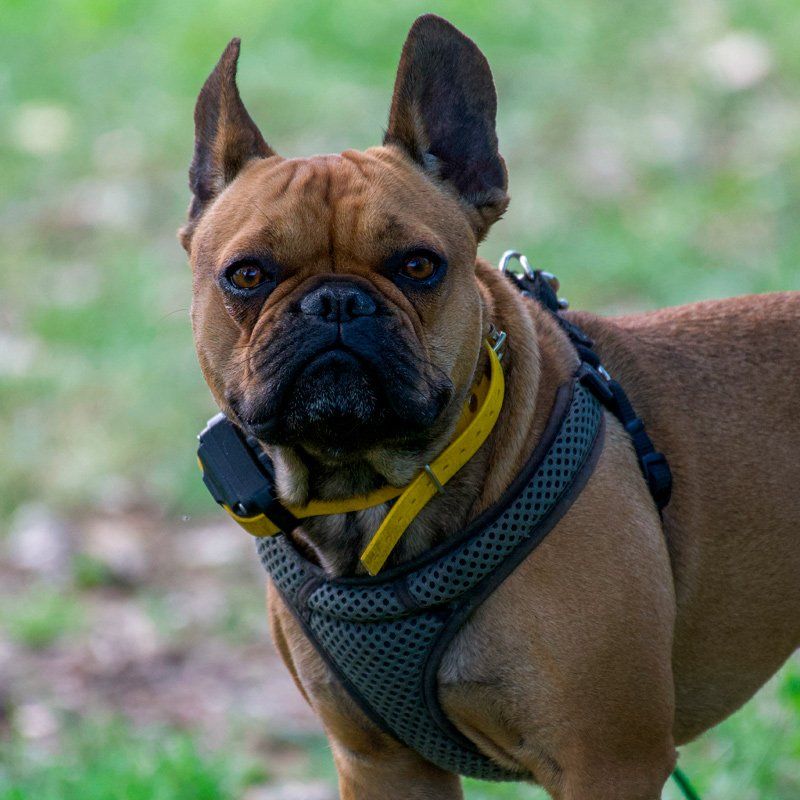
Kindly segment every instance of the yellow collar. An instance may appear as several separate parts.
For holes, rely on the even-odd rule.
[[[436,459],[429,464],[404,488],[385,486],[365,495],[339,500],[314,500],[303,506],[286,505],[287,510],[299,519],[317,516],[346,513],[380,505],[392,499],[397,499],[361,555],[361,563],[372,576],[380,571],[402,535],[417,514],[472,457],[490,434],[498,418],[503,401],[505,386],[499,353],[506,335],[500,332],[492,343],[487,340],[484,344],[489,358],[489,368],[473,388],[457,425],[455,438]],[[250,517],[237,516],[228,506],[224,506],[231,517],[253,536],[271,536],[279,533],[279,528],[263,514]]]

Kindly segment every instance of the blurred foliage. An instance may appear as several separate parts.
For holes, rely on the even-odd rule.
[[[34,649],[41,649],[50,646],[60,637],[74,634],[81,626],[81,609],[74,598],[66,596],[58,590],[40,591],[38,587],[27,592],[14,594],[13,598],[2,598],[3,623],[2,627],[9,635],[12,640]]]
[[[231,35],[243,36],[240,82],[245,101],[278,151],[295,156],[376,144],[385,122],[396,61],[407,27],[418,13],[433,9],[448,17],[478,41],[491,62],[500,92],[499,135],[510,172],[512,205],[481,251],[492,260],[511,245],[525,249],[534,262],[558,273],[574,306],[610,311],[800,286],[797,268],[800,154],[800,9],[793,0],[720,0],[520,2],[385,3],[375,0],[163,3],[102,0],[5,0],[0,18],[0,117],[0,226],[4,232],[0,278],[0,509],[7,515],[18,502],[35,497],[67,507],[154,503],[178,514],[212,508],[194,471],[194,435],[213,408],[194,360],[189,329],[190,276],[174,234],[187,206],[186,172],[192,148],[192,106],[199,87]]]
[[[0,387],[0,521],[8,520],[19,505],[35,499],[66,513],[151,506],[177,517],[213,510],[195,471],[194,435],[214,409],[195,362],[189,325],[190,275],[175,235],[188,203],[186,173],[192,151],[192,108],[198,89],[231,35],[244,38],[239,81],[246,103],[274,148],[290,156],[378,144],[385,122],[396,63],[405,32],[415,15],[431,9],[449,18],[477,41],[492,64],[499,91],[499,137],[509,168],[513,204],[480,251],[493,261],[509,246],[525,249],[534,263],[557,273],[573,305],[608,313],[743,293],[800,288],[796,257],[800,243],[800,8],[795,0],[624,0],[403,2],[302,0],[159,2],[4,0],[0,20]],[[190,740],[164,730],[144,740],[124,730],[101,732],[77,726],[63,767],[19,758],[14,776],[0,768],[0,798],[145,797],[226,797],[244,784],[225,759],[204,759]],[[800,675],[795,662],[742,712],[685,752],[686,766],[710,799],[783,800],[800,796]],[[26,647],[48,647],[80,617],[54,595],[32,599],[7,619],[10,631]],[[469,799],[542,797],[536,790],[472,785]],[[107,581],[95,563],[75,564],[78,585],[95,586]],[[223,635],[239,639],[235,620],[228,620]]]

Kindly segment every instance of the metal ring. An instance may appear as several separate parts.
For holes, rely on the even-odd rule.
[[[525,275],[532,280],[535,276],[534,271],[525,255],[519,251],[511,250],[507,250],[502,255],[498,264],[498,269],[502,272],[509,272],[509,263],[513,260],[517,260],[521,265]]]

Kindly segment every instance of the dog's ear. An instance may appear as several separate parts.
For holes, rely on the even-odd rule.
[[[506,167],[499,153],[495,124],[497,100],[492,75],[486,59],[475,43],[444,19],[430,14],[418,18],[411,28],[402,51],[384,144],[399,145],[430,175],[449,184],[467,206],[477,212],[470,215],[479,238],[483,237],[491,224],[500,217],[508,204]]]
[[[236,71],[240,48],[240,39],[234,38],[230,42],[200,92],[194,112],[195,128],[195,144],[194,155],[189,174],[189,182],[193,197],[189,210],[189,222],[180,232],[181,241],[187,250],[194,224],[207,206],[236,176],[246,162],[254,158],[266,158],[274,154],[243,105],[236,83]]]

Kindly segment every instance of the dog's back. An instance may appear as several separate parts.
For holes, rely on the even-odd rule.
[[[800,643],[800,293],[783,293],[707,302],[608,320],[581,314],[575,315],[594,338],[610,372],[625,385],[659,448],[667,454],[674,476],[673,498],[663,517],[675,574],[678,613],[675,634],[674,663],[677,697],[677,739],[691,738],[744,703]]]

